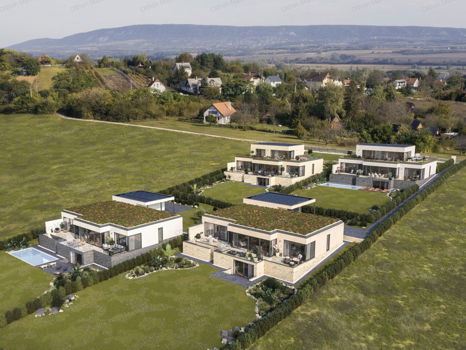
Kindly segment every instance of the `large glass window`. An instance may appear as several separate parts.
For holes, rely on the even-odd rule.
[[[272,241],[260,239],[258,238],[231,232],[229,232],[231,238],[231,242],[232,246],[238,248],[242,248],[255,253],[261,256],[274,256],[274,249],[273,247],[276,240]]]
[[[245,263],[245,262],[235,260],[235,273],[248,279],[254,277],[254,265]]]
[[[143,248],[142,247],[141,234],[139,233],[140,234],[133,235],[128,237],[128,250],[130,251]]]
[[[300,177],[305,176],[305,166],[287,166],[287,172],[290,176],[295,177]]]

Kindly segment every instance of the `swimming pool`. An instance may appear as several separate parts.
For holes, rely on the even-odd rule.
[[[10,254],[19,259],[33,266],[37,266],[49,263],[58,260],[58,258],[43,252],[35,248],[31,247],[18,251],[10,252]]]
[[[343,184],[331,183],[324,183],[319,185],[323,186],[346,189],[356,190],[360,190],[362,188],[359,186],[347,185]]]

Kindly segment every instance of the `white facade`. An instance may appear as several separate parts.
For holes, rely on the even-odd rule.
[[[166,91],[166,87],[165,86],[162,82],[158,80],[154,80],[150,85],[149,88],[155,92],[162,93]]]
[[[174,70],[179,70],[183,69],[187,74],[189,78],[192,74],[192,68],[190,63],[188,62],[178,62],[180,63],[176,63],[174,67]]]
[[[304,179],[323,172],[323,158],[314,158],[305,154],[305,150],[304,145],[298,145],[274,143],[259,143],[251,145],[251,156],[241,156],[235,157],[235,161],[227,164],[226,177],[230,180],[268,187],[276,185],[289,186]]]

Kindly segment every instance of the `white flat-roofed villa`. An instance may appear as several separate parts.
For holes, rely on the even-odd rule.
[[[316,200],[313,198],[304,197],[300,196],[271,192],[265,192],[259,194],[244,198],[243,199],[243,203],[253,205],[266,207],[276,209],[283,209],[301,212],[302,207],[308,205],[315,204]]]
[[[235,161],[227,164],[227,169],[224,175],[230,180],[244,182],[250,184],[268,187],[276,185],[289,186],[304,179],[319,173],[323,171],[323,158],[316,158],[306,154],[304,145],[300,144],[291,144],[267,142],[252,144],[250,155],[246,156],[239,156],[235,157]]]
[[[216,211],[214,214],[203,214],[202,223],[189,228],[189,240],[183,243],[183,254],[195,258],[212,263],[216,266],[223,268],[226,273],[239,275],[250,280],[254,280],[263,276],[268,276],[279,279],[288,283],[296,283],[327,257],[343,246],[344,223],[337,219],[289,210],[243,204]]]
[[[39,236],[39,245],[66,259],[72,264],[87,265],[94,264],[109,268],[117,264],[153,249],[169,240],[182,235],[183,231],[183,222],[182,217],[163,210],[156,210],[149,207],[153,206],[162,207],[160,202],[173,197],[141,191],[137,191],[115,196],[117,200],[94,203],[62,210],[60,219],[45,222],[45,233]],[[123,202],[130,201],[145,203],[145,205]]]
[[[420,155],[415,153],[415,145],[382,144],[357,144],[355,157],[348,157],[340,158],[337,164],[333,165],[329,181],[335,183],[385,189],[399,188],[400,189],[409,187],[414,183],[421,185],[436,174],[437,161]]]

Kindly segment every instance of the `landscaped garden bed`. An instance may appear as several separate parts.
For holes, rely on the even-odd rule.
[[[179,256],[173,256],[175,255],[168,256],[162,254],[158,255],[154,255],[153,259],[147,263],[143,265],[137,267],[133,269],[126,274],[126,278],[130,279],[134,279],[144,277],[150,274],[161,271],[172,270],[182,270],[195,268],[199,266],[197,263],[189,259]]]
[[[268,278],[263,281],[252,286],[246,291],[247,295],[250,296],[256,300],[256,316],[259,318],[263,316],[293,294],[294,294],[295,289],[275,279],[271,278]]]

